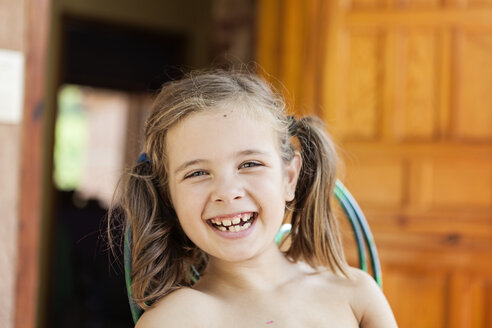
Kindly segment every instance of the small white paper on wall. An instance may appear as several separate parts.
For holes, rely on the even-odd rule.
[[[20,123],[22,117],[23,107],[24,69],[24,56],[22,52],[2,49],[0,49],[0,123],[5,123],[16,124]]]

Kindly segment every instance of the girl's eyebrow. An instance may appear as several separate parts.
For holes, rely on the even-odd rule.
[[[269,154],[267,152],[255,149],[249,149],[241,151],[240,151],[234,154],[237,156],[246,155],[265,155]]]
[[[177,174],[181,171],[185,170],[188,167],[197,164],[204,163],[208,163],[209,161],[210,160],[202,159],[195,159],[186,162],[182,164],[175,170],[175,174]],[[253,155],[265,155],[269,154],[267,152],[255,149],[246,149],[248,150],[243,150],[235,153],[234,155],[236,156]]]
[[[193,165],[201,163],[208,162],[208,160],[202,159],[193,159],[195,160],[188,161],[182,164],[175,170],[175,174],[179,173],[179,172],[184,170],[188,167]]]

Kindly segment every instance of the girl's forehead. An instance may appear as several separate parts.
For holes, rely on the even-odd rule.
[[[173,132],[184,133],[188,134],[200,131],[206,128],[209,130],[219,130],[225,132],[231,127],[240,127],[253,126],[267,130],[274,130],[271,117],[265,113],[261,113],[261,110],[255,110],[240,106],[236,107],[230,106],[224,106],[219,108],[206,111],[200,111],[189,115],[179,122],[170,128],[168,134],[173,134]]]
[[[261,119],[255,114],[250,114],[241,109],[233,108],[225,108],[223,109],[206,112],[200,112],[187,117],[172,127],[168,132],[166,140],[167,154],[171,163],[174,159],[181,160],[190,160],[194,157],[202,157],[221,158],[245,150],[253,149],[265,152],[277,152],[277,146],[276,134],[269,119]]]

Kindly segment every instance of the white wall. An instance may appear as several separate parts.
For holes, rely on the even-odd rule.
[[[2,287],[0,289],[0,322],[3,327],[9,328],[13,327],[15,299],[15,285],[17,250],[18,220],[18,206],[19,200],[18,191],[20,171],[19,169],[20,157],[21,127],[20,122],[8,123],[0,121],[0,267]],[[0,0],[0,50],[11,50],[23,53],[25,48],[24,43],[24,20],[25,4],[24,0]],[[16,110],[22,111],[22,107]]]

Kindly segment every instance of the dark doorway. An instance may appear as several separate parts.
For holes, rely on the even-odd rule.
[[[62,21],[63,31],[63,54],[62,83],[67,83],[138,92],[152,91],[161,87],[162,83],[177,76],[181,73],[181,69],[186,63],[188,41],[185,35],[119,25],[110,24],[92,20],[86,20],[70,16],[65,16]]]
[[[138,131],[146,114],[151,97],[163,83],[180,75],[186,63],[188,39],[185,35],[150,30],[74,17],[64,17],[62,24],[62,57],[59,95],[69,89],[72,99],[82,95],[82,101],[70,103],[69,108],[61,109],[62,101],[58,100],[57,130],[63,113],[69,113],[68,120],[79,119],[69,122],[80,122],[70,128],[73,135],[76,126],[83,136],[92,135],[93,140],[84,144],[83,156],[76,152],[76,147],[64,146],[74,153],[64,156],[73,163],[80,161],[104,162],[113,154],[108,151],[90,151],[90,147],[99,141],[107,141],[111,124],[118,122],[125,132],[120,134],[122,156],[118,157],[121,170],[136,156],[138,151]],[[89,190],[102,191],[97,187],[90,187],[90,183],[77,177],[63,175],[64,182],[55,181],[49,276],[46,327],[133,327],[126,294],[122,265],[110,263],[104,231],[109,199]],[[127,106],[120,112],[104,107],[106,94]],[[59,159],[58,141],[68,141],[63,133],[55,132],[55,166],[66,165]],[[98,170],[89,165],[93,180],[98,180]],[[113,115],[125,116],[123,120],[116,120],[107,115],[110,110]],[[104,104],[95,110],[86,99],[92,99],[92,104]],[[89,106],[97,120],[88,119]],[[56,171],[53,176],[57,179]]]

